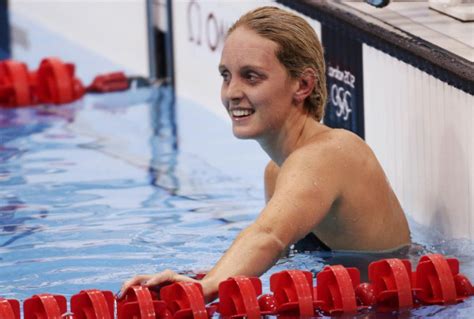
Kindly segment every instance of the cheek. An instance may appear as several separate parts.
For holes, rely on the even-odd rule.
[[[280,88],[276,89],[270,86],[264,87],[266,88],[261,87],[257,89],[247,91],[247,97],[252,104],[256,107],[260,106],[264,106],[267,110],[269,106],[273,108],[273,106],[282,102],[281,97]]]
[[[292,105],[293,105],[294,99],[294,94],[292,88],[287,86],[281,86],[273,93],[272,98],[273,102],[281,106]]]
[[[265,105],[269,103],[272,99],[272,97],[275,93],[276,92],[272,92],[271,87],[266,85],[265,86],[261,86],[251,87],[246,89],[245,94],[246,97],[252,105],[256,107],[260,105]]]
[[[220,94],[221,101],[223,106],[226,107],[228,106],[228,101],[225,96],[226,96],[225,93],[224,85],[222,83],[221,87]]]

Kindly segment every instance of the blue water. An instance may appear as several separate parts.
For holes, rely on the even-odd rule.
[[[168,89],[141,89],[136,91],[98,96],[90,95],[78,102],[62,106],[44,106],[14,110],[0,108],[0,296],[22,300],[38,293],[58,293],[69,297],[83,289],[94,288],[117,291],[123,281],[138,273],[151,273],[168,268],[180,271],[200,271],[210,269],[241,230],[252,221],[263,206],[263,192],[260,183],[261,177],[248,173],[249,162],[261,163],[261,157],[235,158],[240,146],[231,146],[227,152],[222,141],[218,151],[212,151],[214,141],[229,133],[216,117],[212,119],[213,125],[203,129],[200,117],[213,117],[201,108],[179,102],[176,110],[181,110],[179,124],[175,126],[174,100]],[[467,240],[443,240],[442,236],[411,221],[414,244],[408,255],[414,266],[422,254],[435,252],[457,257],[461,263],[461,272],[474,280],[474,244]],[[285,269],[303,269],[318,272],[327,262],[362,266],[373,257],[365,255],[322,253],[291,253],[261,278],[268,293],[268,278],[272,273]],[[448,307],[436,306],[424,307],[400,314],[360,314],[365,318],[385,317],[415,318],[419,317],[454,318],[470,318],[470,312],[474,311],[474,302],[472,298],[466,302]]]

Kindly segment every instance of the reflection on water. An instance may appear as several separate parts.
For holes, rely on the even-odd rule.
[[[179,182],[176,176],[177,157],[178,153],[177,136],[177,132],[175,120],[175,97],[173,91],[169,88],[164,88],[156,92],[156,96],[150,109],[150,115],[152,130],[152,134],[150,138],[150,143],[153,155],[151,160],[149,169],[151,184],[168,190],[173,193],[179,190]]]
[[[35,218],[45,218],[48,212],[44,209],[39,209],[37,208],[33,209],[29,207],[22,202],[14,198],[7,198],[7,204],[0,207],[0,235],[7,234],[11,234],[3,243],[0,238],[0,248],[8,246],[16,241],[24,238],[39,230],[39,227],[35,226],[26,226],[28,222]],[[25,211],[29,211],[29,213],[25,213]],[[0,254],[0,261],[2,258]]]
[[[46,292],[63,294],[68,297],[82,289],[95,288],[116,291],[124,280],[137,273],[148,273],[170,268],[180,271],[202,271],[210,268],[227,248],[238,233],[252,221],[263,205],[263,194],[239,180],[231,178],[180,147],[174,117],[174,95],[168,88],[144,89],[131,93],[117,93],[104,96],[88,96],[81,102],[54,108],[43,107],[36,109],[0,110],[0,295],[11,298],[24,299],[34,294]],[[415,242],[420,243],[395,256],[321,252],[290,254],[262,277],[265,291],[269,291],[269,275],[284,269],[305,269],[317,273],[327,264],[343,264],[347,266],[357,266],[364,272],[369,262],[387,257],[407,257],[415,266],[420,256],[428,252],[437,252],[460,258],[462,272],[472,279],[474,275],[474,254],[472,242],[464,240],[444,241],[441,236],[411,222]],[[396,314],[377,314],[376,318],[449,317],[466,317],[474,308],[473,300],[449,307],[430,306]],[[359,318],[375,318],[374,313],[360,314]]]

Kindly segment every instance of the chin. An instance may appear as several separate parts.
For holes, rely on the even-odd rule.
[[[258,135],[256,132],[254,132],[240,128],[233,127],[233,134],[236,138],[241,139],[257,139]]]

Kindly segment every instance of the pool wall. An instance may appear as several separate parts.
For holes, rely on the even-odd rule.
[[[9,1],[11,44],[13,58],[27,58],[26,62],[32,68],[36,68],[43,57],[48,56],[59,56],[64,60],[73,62],[78,65],[80,78],[88,83],[90,77],[88,72],[92,71],[96,74],[111,71],[111,66],[119,66],[128,73],[149,76],[149,60],[146,6],[146,1],[68,1],[46,0],[42,1],[20,0]],[[84,60],[94,55],[94,59],[89,59],[87,65]],[[80,52],[74,52],[75,48],[80,48]]]
[[[364,61],[371,61],[364,64],[364,97],[366,140],[378,156],[404,208],[416,221],[439,230],[449,238],[474,238],[474,131],[473,127],[474,113],[474,101],[473,96],[442,81],[409,64],[364,44]],[[387,82],[380,88],[381,79]]]

